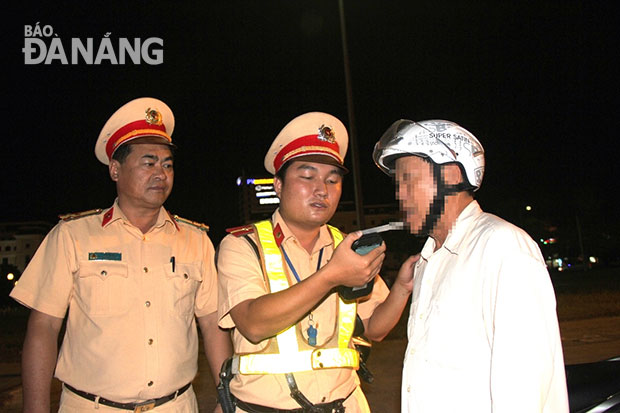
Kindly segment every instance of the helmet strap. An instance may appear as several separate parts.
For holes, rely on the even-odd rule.
[[[437,190],[437,194],[430,205],[429,212],[426,216],[420,231],[420,235],[429,235],[443,213],[445,208],[445,203],[447,196],[463,191],[471,189],[471,185],[464,181],[454,185],[446,185],[443,179],[443,170],[442,165],[431,162],[433,166],[433,172],[435,184]]]

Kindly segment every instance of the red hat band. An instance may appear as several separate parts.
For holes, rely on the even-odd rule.
[[[300,137],[294,140],[282,148],[274,159],[274,166],[276,173],[284,163],[296,157],[307,155],[324,155],[332,157],[342,165],[344,162],[339,151],[339,145],[335,142],[329,142],[318,138],[318,134]]]
[[[115,150],[123,143],[136,138],[146,136],[156,136],[164,138],[169,142],[172,142],[171,137],[167,134],[165,126],[163,123],[159,125],[147,122],[146,120],[139,120],[130,123],[117,130],[108,140],[106,144],[106,153],[109,159],[110,159]]]

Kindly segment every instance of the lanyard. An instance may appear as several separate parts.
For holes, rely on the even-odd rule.
[[[286,261],[297,281],[297,282],[301,282],[301,280],[297,272],[287,254],[283,246],[281,246],[281,249],[284,255]],[[317,272],[320,268],[324,246],[320,251],[317,266]]]

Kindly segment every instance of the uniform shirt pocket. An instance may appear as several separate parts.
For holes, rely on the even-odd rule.
[[[128,266],[125,262],[107,261],[81,261],[79,267],[77,281],[75,287],[75,299],[84,312],[93,316],[105,316],[123,314],[129,309],[129,303]]]
[[[169,265],[165,265],[164,269],[169,287],[167,290],[171,295],[173,303],[171,308],[173,313],[182,317],[187,317],[194,314],[195,300],[197,291],[202,281],[202,276],[199,264],[189,263],[176,263],[174,273]]]

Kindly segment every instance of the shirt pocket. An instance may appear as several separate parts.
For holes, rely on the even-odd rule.
[[[199,264],[191,263],[176,263],[174,273],[169,265],[165,265],[164,269],[166,276],[168,286],[167,290],[170,294],[173,302],[170,310],[175,314],[181,317],[188,317],[194,315],[195,299],[197,291],[202,281],[202,276]]]
[[[128,310],[130,302],[129,296],[128,266],[125,262],[105,261],[82,261],[80,264],[75,291],[76,300],[85,313],[94,316],[106,316],[123,314]]]

